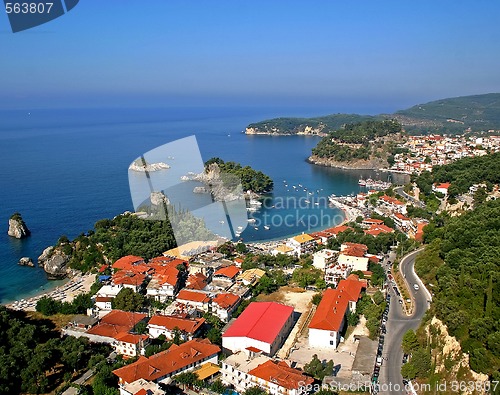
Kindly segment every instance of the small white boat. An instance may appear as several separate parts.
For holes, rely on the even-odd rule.
[[[259,201],[254,199],[251,199],[249,202],[250,206],[251,205],[261,206],[263,204]]]
[[[225,222],[221,220],[222,221],[219,221],[220,224],[224,224]]]
[[[265,225],[264,228],[264,229],[269,230],[270,228],[270,226],[269,225]]]
[[[317,202],[313,203],[318,206],[320,204]]]
[[[258,227],[254,227],[255,231],[256,230],[260,229]]]
[[[256,219],[252,218],[248,218],[250,219],[246,220],[250,223],[252,223],[256,222]]]
[[[238,226],[237,228],[238,230],[242,230],[244,228],[242,226]]]
[[[310,201],[306,199],[305,202],[305,203],[309,204],[310,202]]]

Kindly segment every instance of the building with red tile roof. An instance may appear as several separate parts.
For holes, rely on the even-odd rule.
[[[236,266],[235,265],[231,265],[231,266],[224,267],[219,269],[214,273],[214,277],[224,277],[230,279],[234,281],[241,270]]]
[[[434,192],[438,192],[443,194],[446,195],[448,194],[448,190],[451,185],[451,183],[435,183],[434,185],[433,183],[432,189]]]
[[[181,338],[184,340],[190,340],[198,336],[205,321],[205,318],[185,318],[173,316],[155,315],[149,320],[147,327],[151,337],[156,338],[163,334],[166,338],[170,340],[174,338],[176,328],[181,332]]]
[[[384,224],[376,225],[378,224],[372,224],[369,229],[365,230],[364,233],[370,235],[375,236],[375,237],[382,233],[393,233],[394,231],[395,230],[389,227]]]
[[[271,356],[277,351],[288,335],[293,323],[293,307],[274,302],[252,302],[225,332],[222,337],[222,342],[223,348],[235,352],[244,350],[248,347],[254,347]]]
[[[208,285],[208,277],[204,275],[204,274],[200,272],[196,272],[195,274],[192,274],[188,277],[185,288],[187,289],[196,290],[206,290],[206,289]]]
[[[193,291],[184,289],[182,289],[177,296],[176,301],[196,308],[203,311],[208,311],[211,302],[211,298],[206,294],[202,292]]]
[[[372,225],[380,225],[384,223],[384,221],[380,219],[366,218],[364,220],[363,218],[362,224],[365,225],[371,226]]]
[[[307,394],[306,387],[314,382],[313,378],[306,375],[300,370],[292,368],[283,361],[280,362],[271,360],[268,356],[262,355],[261,350],[249,346],[246,350],[238,352],[229,356],[222,361],[221,378],[223,382],[228,385],[232,385],[237,392],[243,393],[249,388],[256,386],[271,394],[283,394],[294,395]]]
[[[142,257],[130,255],[121,258],[116,261],[115,262],[112,266],[113,269],[122,270],[127,270],[131,268],[132,266],[144,263],[144,259]]]
[[[113,274],[111,280],[112,285],[117,286],[122,286],[125,288],[129,288],[137,292],[142,288],[142,286],[146,279],[146,275],[141,273],[137,273],[132,271],[123,270],[119,270],[119,271]]]
[[[237,308],[241,301],[240,296],[234,294],[228,293],[221,293],[212,298],[212,313],[216,315],[220,319],[224,322],[228,322],[230,319],[232,314]]]
[[[141,334],[134,334],[123,332],[117,335],[112,345],[116,353],[125,356],[123,357],[131,358],[143,354],[145,350],[145,348],[149,343],[149,336]]]
[[[129,333],[139,322],[144,320],[147,316],[146,314],[131,312],[127,312],[119,310],[113,310],[105,315],[98,324],[87,331],[85,333],[93,336],[87,336],[96,341],[103,342],[112,343],[120,333]]]
[[[360,297],[362,289],[366,287],[366,282],[360,281],[358,277],[354,275],[350,275],[346,280],[341,280],[338,285],[337,289],[328,289],[324,291],[323,297],[316,310],[316,311],[309,324],[309,345],[312,347],[333,348],[337,348],[343,330],[345,326],[346,317],[349,312],[355,311],[357,302]]]
[[[183,372],[192,370],[205,362],[211,362],[217,364],[218,360],[217,356],[221,349],[216,345],[211,344],[208,339],[194,339],[180,345],[173,344],[168,350],[155,354],[148,358],[142,356],[135,362],[113,371],[113,372],[119,379],[119,384],[131,383],[141,379],[154,382],[168,384],[171,382],[173,376]]]
[[[307,393],[307,392],[305,387],[314,383],[314,379],[310,376],[306,376],[302,371],[292,368],[284,361],[276,361],[268,360],[268,361],[249,371],[248,374],[253,376],[253,383],[266,391],[270,388],[275,389],[274,393],[285,393],[290,395],[295,394]]]

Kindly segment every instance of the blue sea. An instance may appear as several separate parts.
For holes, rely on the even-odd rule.
[[[160,145],[191,135],[196,135],[204,161],[216,155],[226,161],[236,161],[262,171],[274,179],[275,189],[260,210],[252,214],[260,224],[268,224],[269,228],[249,226],[241,235],[244,241],[270,240],[328,227],[342,221],[343,214],[327,205],[328,194],[350,194],[359,191],[357,181],[360,176],[371,176],[370,172],[345,171],[309,165],[305,160],[320,139],[316,137],[295,136],[285,137],[263,136],[248,136],[241,133],[249,123],[279,116],[314,116],[334,112],[326,109],[282,108],[191,107],[187,108],[143,109],[17,110],[0,112],[0,156],[2,164],[0,175],[0,301],[3,303],[31,295],[54,286],[54,282],[49,283],[43,270],[39,268],[22,267],[16,264],[20,258],[26,256],[36,259],[47,246],[54,244],[62,234],[72,238],[91,229],[97,220],[111,217],[128,210],[133,211],[128,182],[128,166],[138,156]],[[32,233],[31,237],[20,241],[7,236],[8,219],[15,212],[20,212]]]

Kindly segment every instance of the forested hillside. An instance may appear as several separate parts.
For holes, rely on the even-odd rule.
[[[451,186],[448,190],[448,195],[453,196],[468,192],[469,188],[474,184],[485,183],[490,190],[493,184],[500,184],[500,152],[479,157],[469,158],[465,158],[446,165],[434,167],[432,173],[425,172],[416,178],[416,182],[422,193],[427,194],[431,193],[432,184],[438,182],[450,182]]]
[[[372,156],[377,156],[382,159],[386,158],[389,150],[384,147],[385,142],[383,138],[389,135],[393,135],[402,131],[401,125],[397,122],[392,120],[385,120],[383,121],[367,121],[354,124],[348,124],[336,130],[331,132],[319,142],[312,152],[315,157],[320,158],[332,159],[341,162],[359,159],[364,160],[368,160]]]
[[[496,380],[500,380],[500,205],[500,201],[491,201],[479,205],[475,210],[458,217],[447,219],[444,225],[432,224],[424,229],[426,242],[430,243],[417,259],[416,266],[417,273],[425,280],[434,294],[432,312],[447,325],[450,334],[458,339],[464,352],[470,354],[470,366],[474,371],[486,373]]]

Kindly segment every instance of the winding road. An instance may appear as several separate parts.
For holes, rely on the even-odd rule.
[[[387,332],[383,352],[384,361],[380,370],[379,384],[380,388],[379,394],[387,395],[392,394],[406,394],[407,392],[402,382],[401,370],[403,354],[401,346],[403,335],[410,329],[417,329],[425,313],[429,307],[431,296],[423,284],[414,271],[415,258],[421,250],[418,250],[405,256],[401,261],[400,266],[400,270],[407,281],[410,294],[413,301],[413,312],[411,316],[407,316],[404,312],[402,306],[398,301],[400,298],[395,293],[390,283],[389,290],[391,296],[391,300],[387,324],[386,323]],[[419,290],[414,290],[414,284],[419,284]]]

